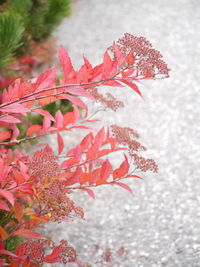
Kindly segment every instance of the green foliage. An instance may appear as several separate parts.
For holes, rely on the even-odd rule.
[[[65,16],[69,15],[70,11],[70,0],[49,0],[48,3],[48,11],[45,15],[45,24],[47,28],[47,32],[49,32],[52,27],[58,25]]]
[[[3,227],[7,224],[9,223],[13,216],[13,213],[9,211],[1,210],[0,211],[0,226]]]
[[[65,16],[69,15],[70,9],[71,0],[10,0],[4,1],[0,0],[1,7],[0,20],[0,70],[8,66],[11,61],[15,53],[22,54],[26,54],[29,48],[29,44],[31,40],[37,41],[41,41],[48,37],[55,26],[58,25]]]
[[[30,22],[29,12],[30,12],[32,5],[32,0],[13,0],[12,2],[12,6],[10,8],[16,12],[20,15],[22,20],[24,24],[25,29]]]
[[[58,25],[65,16],[69,15],[70,11],[70,0],[51,0],[45,1],[33,0],[33,5],[31,11],[31,15],[30,19],[29,30],[34,40],[38,41],[42,39],[47,37],[50,33],[54,26]]]
[[[8,238],[5,243],[5,247],[7,250],[13,252],[11,253],[15,253],[16,249],[21,243],[25,242],[26,239],[22,237],[18,236],[13,236],[9,238]]]
[[[59,109],[64,114],[73,110],[73,107],[70,101],[63,99],[57,102],[53,102],[49,104],[45,107],[44,106],[44,110],[46,110],[50,112],[54,117],[56,113]]]
[[[5,242],[5,248],[10,251],[14,253],[17,247],[26,240],[24,237],[16,236],[10,236]],[[11,221],[15,222],[17,226],[18,222],[15,217],[13,212],[8,211],[0,210],[0,225],[1,227],[5,227]],[[10,230],[12,228],[10,227],[6,227],[6,228]]]
[[[12,58],[14,51],[21,45],[22,45],[21,41],[23,32],[24,32],[24,28],[23,23],[21,17],[18,13],[11,10],[2,13],[0,13],[0,69],[7,67]]]

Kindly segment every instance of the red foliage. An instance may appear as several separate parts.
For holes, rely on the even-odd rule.
[[[68,220],[72,217],[77,216],[84,219],[84,213],[81,207],[76,206],[70,195],[75,190],[84,190],[93,198],[95,197],[92,188],[105,184],[110,185],[117,185],[131,192],[131,188],[120,180],[127,178],[142,178],[135,173],[136,169],[157,171],[157,166],[153,160],[146,160],[136,154],[141,150],[147,149],[134,139],[139,139],[138,133],[129,127],[124,128],[114,125],[109,129],[102,128],[95,135],[87,124],[96,121],[90,119],[87,105],[83,102],[82,96],[101,103],[106,107],[116,110],[123,107],[123,103],[110,94],[104,96],[98,92],[97,88],[103,85],[114,87],[118,86],[122,87],[127,85],[141,96],[137,83],[142,79],[155,79],[162,75],[163,78],[168,77],[168,69],[165,63],[160,59],[161,55],[143,38],[138,38],[127,34],[105,52],[103,61],[100,65],[93,67],[85,57],[81,70],[75,71],[70,58],[64,47],[60,47],[59,54],[60,63],[64,74],[59,85],[56,85],[56,71],[54,67],[46,71],[34,79],[25,81],[19,77],[1,93],[0,114],[0,126],[2,130],[0,134],[0,144],[1,148],[0,161],[0,209],[4,212],[10,212],[10,221],[3,223],[0,229],[0,238],[2,246],[0,251],[2,255],[0,263],[10,263],[10,266],[40,266],[45,262],[49,263],[60,262],[67,263],[76,261],[76,251],[68,245],[66,241],[61,241],[60,245],[56,246],[50,241],[39,234],[35,229],[50,221],[59,221]],[[47,145],[32,155],[25,155],[15,147],[12,151],[7,146],[13,146],[28,140],[55,133],[57,134],[58,154],[54,153],[51,147]],[[63,131],[69,131],[75,128],[82,128],[90,131],[79,144],[62,155],[66,143],[59,132]],[[59,110],[54,116],[42,109],[47,104],[67,98],[73,105],[73,111],[64,114]],[[26,138],[20,138],[16,123],[23,122],[28,114],[34,112],[43,116],[43,123],[39,125],[27,125]],[[14,254],[5,249],[6,240],[15,236],[23,236],[29,240],[19,246]],[[113,167],[108,155],[118,151],[123,151],[125,158],[118,168]],[[53,248],[51,254],[45,255],[45,247]],[[110,254],[107,250],[104,256],[105,261],[110,261]],[[134,160],[133,167],[130,160]]]

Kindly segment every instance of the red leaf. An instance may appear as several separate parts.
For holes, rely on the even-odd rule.
[[[83,56],[84,60],[84,63],[81,67],[79,71],[77,72],[76,77],[76,83],[80,84],[81,83],[86,83],[90,81],[92,79],[93,75],[93,70],[92,66],[88,60],[84,57]],[[87,86],[86,88],[88,88]]]
[[[2,200],[0,200],[0,209],[3,210],[9,211],[10,209],[6,203]]]
[[[29,112],[31,112],[29,111],[31,110],[25,107],[21,104],[17,103],[12,103],[14,104],[8,104],[10,105],[0,108],[1,113],[2,112],[15,113],[27,114],[25,113]]]
[[[97,181],[97,185],[104,183],[105,183],[105,182],[109,177],[112,171],[112,166],[108,160],[106,160],[103,164],[101,168],[100,179],[101,180]]]
[[[97,156],[98,158],[113,152],[113,150],[109,149],[104,149],[99,151]]]
[[[121,81],[130,87],[137,93],[142,97],[143,97],[137,85],[131,82],[124,79],[119,80]]]
[[[60,255],[62,252],[62,248],[59,246],[58,246],[54,248],[51,254],[47,255],[46,257],[45,255],[45,262],[50,263],[55,263],[60,261],[61,259]]]
[[[111,182],[111,184],[114,184],[119,186],[125,189],[131,193],[132,193],[132,189],[126,184],[121,182],[118,182],[114,181],[116,182]]]
[[[74,95],[87,97],[88,98],[94,100],[94,97],[90,94],[85,89],[80,86],[75,86],[71,87],[67,87],[63,90],[66,90],[64,91],[70,93]]]
[[[10,123],[18,123],[21,121],[19,119],[15,118],[16,117],[9,115],[4,116],[0,117],[0,121]]]
[[[144,180],[142,179],[145,179],[137,175],[127,175],[126,178],[130,178],[128,177],[132,178],[136,178]]]
[[[20,257],[23,256],[27,256],[25,255],[26,253],[26,249],[28,242],[28,241],[25,242],[19,245],[16,249],[16,255]]]
[[[71,176],[73,177],[68,178],[65,184],[67,186],[73,185],[77,183],[79,183],[79,177],[75,175]]]
[[[2,240],[3,238],[3,240],[7,238],[8,236],[8,234],[4,228],[0,225],[0,236]]]
[[[124,55],[120,50],[118,46],[119,45],[113,45],[114,52],[115,56],[115,62],[117,63],[118,67],[122,67],[120,66],[123,65],[125,60]]]
[[[125,159],[120,166],[120,168],[124,169],[126,172],[127,173],[129,169],[129,165],[127,156],[125,155],[124,154]]]
[[[36,92],[41,91],[41,90],[49,87],[53,87],[55,85],[56,79],[56,72],[55,67],[53,67],[49,69],[43,73],[39,75],[39,78],[38,76],[37,81],[35,85],[35,90]],[[48,93],[46,92],[45,92],[46,94]]]
[[[48,117],[44,117],[43,122],[43,129],[47,130],[48,129],[50,128],[51,124],[51,119]]]
[[[39,109],[36,109],[32,110],[32,111],[44,116],[45,117],[49,118],[50,120],[55,121],[54,117],[47,111],[45,110]]]
[[[83,122],[87,123],[94,122],[99,122],[101,120],[94,119],[92,120],[86,120]]]
[[[91,130],[92,128],[88,126],[82,125],[76,125],[78,126],[73,126],[69,128],[72,129],[84,129]]]
[[[40,233],[27,229],[17,229],[19,230],[15,231],[13,235],[16,236],[22,236],[28,238],[33,238],[38,239],[42,238],[42,235]]]
[[[64,81],[66,82],[68,78],[71,78],[75,76],[75,74],[76,74],[71,62],[71,60],[67,52],[63,46],[61,46],[59,50],[59,60],[64,73]]]
[[[122,73],[122,77],[125,78],[130,77],[135,71],[136,70],[132,68],[130,69],[126,70],[128,71],[123,71]]]
[[[8,175],[10,171],[13,168],[7,164],[9,163],[4,163],[4,161],[0,156],[0,178],[1,188],[3,188],[4,187],[7,182],[8,184]],[[6,190],[2,190],[2,192],[7,192]]]
[[[82,150],[80,145],[77,145],[76,147],[72,149],[67,152],[67,156],[73,156],[73,158],[74,158],[79,161],[80,161],[82,154]]]
[[[20,132],[17,126],[16,125],[15,123],[12,127],[12,129],[13,131],[11,140],[14,140],[19,136]]]
[[[83,56],[84,61],[87,68],[88,69],[92,70],[90,69],[92,69],[92,65],[91,64],[87,58]]]
[[[27,136],[29,136],[38,131],[43,127],[40,125],[31,125],[28,129],[26,133]]]
[[[0,242],[0,249],[5,249],[5,244],[2,242]]]
[[[92,174],[92,178],[90,182],[90,185],[97,184],[95,183],[99,181],[101,177],[100,178],[101,168],[102,167],[98,168],[97,168],[92,171],[92,170],[90,170],[91,174]],[[92,166],[91,166],[91,169],[94,167]]]
[[[85,191],[86,191],[90,197],[93,197],[91,198],[95,199],[95,195],[93,191],[91,189],[82,187],[77,188]]]
[[[79,182],[82,186],[82,184],[86,184],[90,182],[92,178],[92,177],[91,173],[82,173],[82,175],[80,177]]]
[[[67,177],[66,182],[65,182],[65,185],[68,185],[69,186],[69,185],[73,185],[77,183],[79,183],[79,179],[82,173],[82,170],[81,167],[77,167],[76,171],[74,173],[70,173],[70,177]],[[68,174],[69,174],[69,173],[67,173],[67,176],[69,176]]]
[[[30,195],[28,196],[33,195],[33,191],[31,187],[29,186],[31,185],[26,184],[28,185],[17,186],[16,190],[19,192],[20,190],[20,192],[24,192],[29,194]]]
[[[116,145],[116,139],[111,137],[109,137],[103,142],[103,146],[104,145],[109,143],[111,147],[111,149],[115,149]]]
[[[27,173],[29,168],[28,168],[26,164],[25,164],[21,161],[19,161],[21,174],[23,174],[25,176]]]
[[[117,81],[115,80],[109,80],[107,81],[106,81],[102,83],[103,85],[112,86],[118,87],[122,87],[124,86]]]
[[[127,54],[126,60],[129,66],[134,64],[135,60],[134,56],[133,55],[133,51],[131,50],[128,55]]]
[[[56,113],[55,118],[55,122],[54,127],[61,128],[63,127],[63,118],[64,118],[62,113],[59,109]]]
[[[99,150],[99,148],[103,142],[105,138],[105,131],[104,126],[103,128],[99,130],[99,131],[96,135],[94,139],[94,143],[96,144],[96,148],[97,146]]]
[[[63,125],[66,126],[70,124],[74,123],[75,119],[74,112],[67,112],[64,116],[63,121]]]
[[[37,58],[33,56],[27,56],[29,57],[24,57],[18,61],[22,64],[28,64],[33,63],[37,61]]]
[[[18,76],[14,76],[16,77],[10,77],[4,80],[1,80],[0,83],[0,88],[6,88],[18,78],[20,77]]]
[[[114,170],[113,174],[113,178],[115,179],[124,177],[128,173],[129,167],[129,165],[127,157],[124,155],[125,156],[125,160],[124,161],[120,166],[120,167],[115,170]]]
[[[95,158],[98,151],[98,149],[95,144],[96,143],[92,144],[92,145],[88,150],[86,153],[86,158],[87,160],[91,160],[91,159]]]
[[[57,134],[58,148],[58,154],[61,154],[63,150],[64,146],[64,143],[62,137],[58,132]]]
[[[106,78],[110,75],[111,75],[112,68],[113,64],[113,62],[110,57],[107,51],[106,51],[104,55],[103,66],[102,75],[102,79]]]
[[[14,211],[17,219],[18,221],[19,223],[24,215],[24,208],[23,204],[19,203],[20,202],[15,201],[14,207]]]
[[[76,83],[79,84],[86,82],[88,82],[89,76],[89,70],[88,72],[87,68],[85,64],[84,65],[83,64],[78,72],[77,71],[76,78]]]
[[[18,172],[18,171],[14,169],[13,172],[14,177],[17,182],[17,184],[20,184],[25,182],[25,179],[21,173],[22,172]]]
[[[93,76],[92,81],[96,82],[97,81],[101,80],[102,75],[102,71],[103,63],[102,64],[95,66],[95,68],[93,70]],[[94,86],[97,85],[99,84],[94,84]],[[91,84],[90,87],[92,86]]]
[[[8,191],[0,189],[0,195],[7,199],[13,206],[14,204],[14,198],[13,194]]]
[[[90,133],[89,134],[85,136],[82,140],[80,144],[83,151],[87,150],[91,144],[93,140],[93,135],[94,134]]]
[[[93,143],[87,152],[86,157],[87,155],[87,160],[89,160],[97,156],[97,154],[102,143],[105,137],[105,131],[103,127],[96,135],[94,139]]]
[[[79,110],[75,105],[73,109],[74,117],[74,122],[73,123],[79,122],[78,121],[80,117],[80,111]]]
[[[63,168],[71,166],[77,164],[79,161],[77,159],[73,158],[66,160],[62,162],[61,168]]]
[[[118,167],[115,171],[114,169],[113,175],[113,179],[121,178],[125,176],[127,172],[123,169],[119,168]]]
[[[73,103],[75,105],[87,110],[87,107],[83,101],[76,97],[66,94],[67,95],[62,94],[62,95],[59,96],[63,99],[66,99]]]
[[[17,255],[7,250],[3,249],[0,250],[0,255],[8,255],[12,257],[17,257]],[[6,266],[8,265],[3,265]],[[12,266],[12,265],[11,264],[11,266]]]
[[[12,134],[11,131],[6,130],[4,131],[0,131],[0,142],[2,142],[11,137]]]

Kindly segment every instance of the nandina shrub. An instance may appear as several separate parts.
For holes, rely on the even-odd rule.
[[[63,75],[59,85],[56,85],[57,70],[53,67],[32,80],[17,79],[1,94],[0,115],[1,130],[0,135],[0,147],[1,151],[0,160],[0,211],[1,215],[0,238],[0,251],[1,255],[0,262],[2,266],[41,266],[45,263],[61,262],[65,264],[69,262],[75,262],[81,267],[81,262],[77,259],[76,250],[63,239],[58,246],[50,239],[44,237],[37,229],[42,227],[50,221],[57,222],[66,221],[75,216],[84,219],[84,211],[70,198],[75,190],[84,190],[94,199],[93,188],[103,185],[114,186],[119,186],[131,192],[131,188],[121,180],[141,178],[136,171],[144,172],[148,171],[157,172],[158,168],[154,160],[143,158],[139,152],[147,149],[138,140],[140,135],[133,129],[116,125],[100,129],[96,134],[91,129],[91,125],[96,119],[91,117],[88,107],[83,101],[83,97],[99,102],[105,108],[109,108],[115,111],[125,105],[110,93],[103,95],[100,91],[101,86],[118,87],[129,86],[137,95],[142,96],[137,84],[141,80],[164,78],[168,77],[169,70],[160,53],[143,37],[136,37],[126,33],[123,37],[106,50],[101,64],[93,67],[84,56],[84,63],[79,70],[75,71],[68,54],[62,46],[59,51],[59,58]],[[32,139],[36,139],[49,135],[57,136],[57,153],[48,145],[44,145],[37,148],[34,153],[23,153],[18,145]],[[60,133],[63,131],[70,135],[73,135],[72,129],[84,129],[88,132],[76,146],[64,153],[65,141]],[[28,114],[39,114],[43,116],[42,124],[27,125],[25,138],[20,138],[17,124],[25,121]],[[44,108],[47,104],[62,100],[67,100],[71,102],[73,107],[70,112],[62,112],[58,110],[54,117]],[[116,152],[122,153],[124,158],[118,167],[114,167],[109,156]]]

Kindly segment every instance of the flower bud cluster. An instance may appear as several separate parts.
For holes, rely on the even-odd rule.
[[[145,76],[154,77],[160,75],[165,78],[169,77],[169,72],[170,70],[167,65],[162,59],[163,56],[162,56],[160,52],[153,48],[152,47],[151,43],[143,37],[139,37],[131,35],[132,34],[125,33],[123,37],[119,39],[116,43],[119,47],[122,52],[126,55],[132,52],[135,60],[134,64],[137,69],[139,77],[140,76]]]
[[[69,197],[66,193],[66,186],[62,183],[59,181],[55,181],[48,185],[44,188],[40,187],[37,190],[38,201],[39,201],[42,206],[43,212],[48,215],[49,220],[54,221],[60,222],[67,219],[73,215],[77,216],[83,219],[84,217],[84,213],[82,208],[78,206],[75,206],[75,204],[73,200],[69,198]]]
[[[153,171],[151,172],[157,173],[158,171],[158,166],[154,160],[152,159],[146,159],[142,157],[137,155],[138,154],[133,154],[134,164],[136,168],[137,169],[138,169],[144,172],[149,171]]]
[[[113,135],[116,139],[118,143],[124,145],[128,146],[130,154],[131,153],[135,152],[134,151],[145,150],[147,149],[143,146],[137,141],[132,138],[139,138],[139,134],[134,130],[128,127],[121,127],[117,125],[111,125],[111,128]]]
[[[124,103],[113,96],[112,94],[108,93],[104,96],[104,95],[99,93],[97,89],[97,88],[93,88],[95,87],[89,89],[90,94],[95,98],[95,100],[99,102],[105,106],[105,108],[108,108],[114,111],[117,111],[117,109],[124,107]]]

